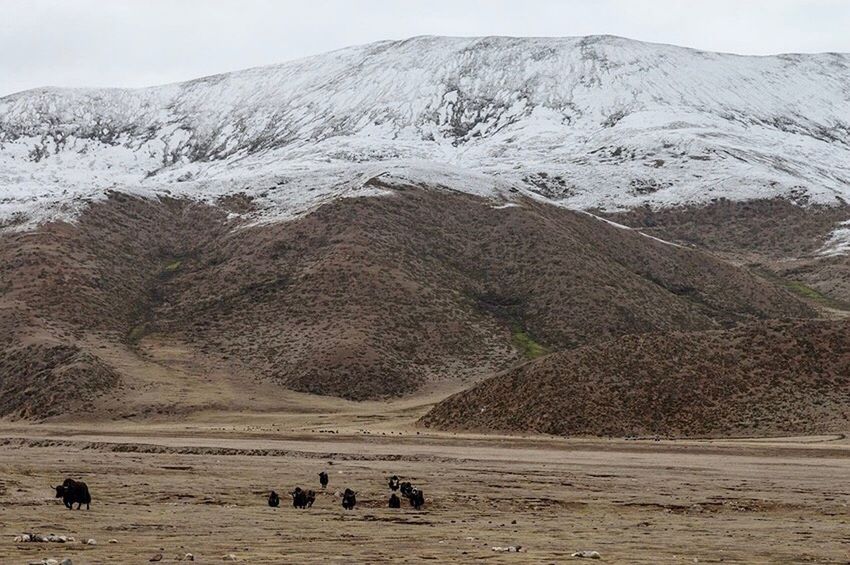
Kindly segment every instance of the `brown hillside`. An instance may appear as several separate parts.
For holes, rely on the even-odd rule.
[[[735,201],[720,199],[704,206],[684,206],[660,209],[644,207],[607,215],[611,219],[656,235],[700,247],[731,253],[749,252],[779,259],[814,254],[821,248],[827,235],[842,221],[850,218],[850,205],[827,206],[798,204],[781,198],[745,201]]]
[[[115,193],[108,200],[92,204],[74,224],[54,223],[29,233],[6,233],[0,237],[0,305],[6,313],[6,347],[17,347],[22,339],[49,339],[84,348],[101,343],[144,357],[149,340],[164,338],[217,366],[237,366],[254,379],[304,391],[357,399],[402,396],[431,381],[476,378],[508,367],[544,348],[556,350],[632,333],[713,328],[749,319],[814,316],[814,312],[785,290],[707,254],[662,243],[582,214],[531,201],[499,209],[489,200],[455,192],[409,188],[396,190],[392,196],[338,199],[297,220],[249,227],[228,219],[223,208],[176,200],[146,200]],[[18,378],[19,372],[9,371],[2,378]]]
[[[0,405],[0,415],[13,415],[23,418],[41,419],[62,414],[68,411],[85,410],[90,403],[96,402],[97,397],[118,385],[121,377],[98,358],[73,346],[40,344],[0,350]]]
[[[732,330],[629,336],[611,342],[554,354],[501,374],[438,404],[423,420],[424,425],[448,429],[520,431],[561,435],[626,436],[659,435],[677,437],[712,436],[750,436],[780,434],[807,434],[846,430],[850,422],[850,321],[838,322],[776,322],[749,324]]]
[[[828,243],[831,234],[842,222],[850,219],[850,204],[831,206],[799,205],[784,199],[774,199],[738,202],[722,199],[705,206],[692,206],[653,210],[645,207],[607,216],[612,219],[638,229],[648,234],[718,253],[738,263],[750,264],[761,271],[771,273],[795,292],[829,307],[850,311],[850,259],[847,255],[825,256],[821,253]]]

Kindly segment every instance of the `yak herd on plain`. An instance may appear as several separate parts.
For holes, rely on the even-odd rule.
[[[425,500],[423,491],[408,482],[400,482],[399,477],[394,475],[389,480],[388,485],[391,492],[388,502],[388,508],[401,508],[401,500],[396,493],[398,492],[409,501],[410,505],[418,511],[424,506]],[[85,482],[66,479],[62,485],[56,486],[56,498],[62,498],[64,505],[71,510],[76,503],[79,510],[84,503],[88,510],[92,499],[88,487]],[[312,490],[303,490],[297,486],[290,494],[293,501],[293,507],[300,509],[311,508],[316,499],[316,492]],[[353,510],[357,502],[356,492],[347,487],[341,494],[342,507],[346,510]],[[278,507],[280,503],[280,496],[272,490],[267,500],[270,507]],[[323,491],[328,486],[329,480],[328,474],[323,471],[319,473],[319,481]]]
[[[408,500],[411,506],[417,510],[421,509],[425,504],[424,492],[409,482],[400,482],[399,478],[394,475],[389,480],[388,486],[391,492],[388,502],[388,508],[401,508],[401,500],[396,493],[397,491]],[[312,490],[305,490],[297,487],[289,493],[293,501],[293,507],[300,509],[311,508],[316,498],[316,492]],[[347,487],[341,494],[342,507],[346,510],[353,510],[357,503],[356,492]],[[275,491],[271,491],[268,500],[268,505],[277,508],[280,504],[280,497]],[[323,471],[319,473],[320,484],[323,491],[327,487],[329,480],[328,474]]]

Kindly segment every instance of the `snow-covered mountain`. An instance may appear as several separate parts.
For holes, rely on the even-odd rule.
[[[18,222],[68,214],[109,189],[146,193],[165,192],[209,199],[230,191],[251,193],[269,217],[287,217],[335,195],[375,192],[362,184],[375,175],[404,177],[473,192],[527,192],[573,207],[625,208],[646,203],[662,206],[706,202],[719,197],[738,199],[784,196],[799,202],[833,203],[850,197],[850,54],[832,54],[750,57],[704,52],[607,36],[557,39],[423,37],[358,46],[287,63],[145,89],[37,89],[0,98],[0,217],[19,214]]]

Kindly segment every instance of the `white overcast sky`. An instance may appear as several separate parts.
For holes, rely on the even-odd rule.
[[[350,45],[426,34],[466,36],[499,35],[526,36],[570,36],[594,34],[612,34],[648,41],[745,54],[772,54],[784,52],[850,52],[850,0],[313,0],[0,0],[0,96],[37,86],[143,86],[173,82],[226,71],[279,62]]]

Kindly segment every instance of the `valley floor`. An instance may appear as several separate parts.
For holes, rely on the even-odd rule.
[[[249,563],[330,563],[421,562],[561,563],[578,550],[597,550],[606,563],[846,563],[850,549],[848,521],[850,442],[842,436],[722,441],[638,441],[466,436],[427,433],[408,426],[374,422],[334,434],[296,430],[269,414],[207,422],[117,424],[109,427],[73,423],[46,425],[0,424],[0,563],[26,563],[48,557],[73,559],[73,563],[145,563],[159,553],[169,563],[191,551],[197,562],[219,562],[227,554]],[[428,502],[423,511],[386,509],[386,478],[394,473],[423,487]],[[284,498],[280,509],[267,507],[268,490],[285,493],[297,485],[318,490],[318,472],[324,469],[330,473],[330,485],[311,510],[295,511]],[[67,511],[50,488],[68,476],[85,479],[94,495],[91,510]],[[14,536],[26,532],[75,535],[76,543],[14,543]],[[358,491],[358,507],[345,513],[333,493],[347,487]],[[493,546],[522,546],[522,553],[499,553]],[[95,538],[97,545],[81,545],[84,538]]]

